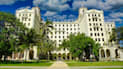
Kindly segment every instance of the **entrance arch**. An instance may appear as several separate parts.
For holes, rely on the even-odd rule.
[[[115,57],[118,58],[119,56],[118,49],[116,49],[115,52]]]
[[[70,60],[70,53],[68,53],[67,56],[67,60]]]
[[[34,51],[32,50],[30,50],[29,53],[29,59],[31,59],[32,60],[34,55]]]
[[[106,51],[107,57],[110,57],[110,50],[108,48]]]
[[[101,49],[101,57],[104,58],[105,58],[105,54],[104,49]]]
[[[61,53],[59,53],[58,56],[58,60],[61,60]]]

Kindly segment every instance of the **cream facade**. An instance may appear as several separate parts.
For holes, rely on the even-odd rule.
[[[59,46],[62,42],[63,40],[68,38],[71,33],[74,34],[80,33],[84,33],[88,36],[92,38],[98,43],[101,45],[102,49],[99,50],[105,49],[106,50],[105,55],[108,55],[106,54],[108,49],[110,53],[110,56],[107,57],[108,56],[104,57],[101,57],[102,55],[101,51],[100,53],[100,60],[105,59],[103,60],[107,60],[110,57],[111,59],[109,60],[114,60],[114,58],[115,60],[114,55],[116,55],[116,51],[114,50],[117,50],[117,54],[119,54],[118,56],[120,56],[120,54],[118,53],[123,53],[123,52],[119,52],[119,46],[114,44],[114,46],[110,47],[110,45],[105,45],[110,43],[108,41],[110,37],[111,32],[112,34],[112,29],[115,28],[115,23],[113,22],[104,22],[104,14],[102,10],[98,10],[94,9],[89,10],[86,8],[80,8],[79,11],[79,16],[77,20],[73,22],[53,22],[53,27],[56,29],[52,31],[52,34],[49,33],[48,35],[48,39],[49,38],[54,41],[56,41],[56,44],[59,48]],[[54,53],[58,55],[56,58],[59,59],[72,59],[72,57],[67,49],[63,49],[59,51],[55,51],[51,52]],[[61,55],[66,55],[66,57],[61,57]],[[123,59],[119,57],[120,61],[121,60]]]
[[[21,22],[28,28],[30,29],[34,29],[38,35],[39,33],[40,35],[40,24],[41,20],[40,9],[38,7],[34,7],[31,9],[27,8],[21,9],[16,10],[16,16],[19,20]],[[26,60],[30,60],[31,59],[29,55],[31,53],[33,53],[33,59],[38,59],[37,52],[37,46],[32,46],[34,47],[29,49],[31,50],[25,50],[21,57],[23,57],[20,59],[25,60],[26,58]],[[19,58],[18,57],[14,58],[14,53],[13,55],[13,59],[17,59],[18,61]]]
[[[92,38],[98,43],[100,44],[101,48],[99,51],[99,57],[100,61],[109,60],[116,60],[123,61],[123,49],[119,48],[119,45],[113,44],[114,45],[109,44],[108,40],[109,40],[111,32],[112,34],[112,29],[115,28],[115,23],[113,22],[104,22],[104,14],[102,10],[91,9],[89,10],[86,8],[80,8],[79,11],[79,15],[77,20],[73,22],[53,22],[53,27],[56,29],[52,30],[52,34],[50,33],[47,34],[47,37],[52,40],[56,42],[56,46],[59,47],[60,43],[61,44],[64,39],[68,39],[69,35],[71,34],[84,33],[88,36]],[[40,31],[40,21],[41,23],[40,9],[36,7],[35,8],[29,9],[20,9],[16,11],[16,16],[20,21],[21,22],[28,28],[34,28],[37,32],[38,34]],[[59,60],[73,60],[72,55],[67,49],[63,49],[58,51],[53,51],[52,54],[58,55],[54,57],[54,59]],[[32,49],[34,52],[34,59],[38,59],[37,53],[37,49],[35,45],[33,49]],[[29,51],[27,51],[28,53],[26,56],[26,51],[23,53],[25,53],[23,59],[30,59],[29,56]],[[62,55],[66,55],[67,56],[62,56]]]

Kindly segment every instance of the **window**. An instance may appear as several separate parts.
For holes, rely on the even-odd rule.
[[[91,22],[89,25],[91,26]]]
[[[31,14],[28,15],[31,16]]]
[[[96,17],[96,14],[95,15]]]
[[[91,21],[91,19],[88,20]]]
[[[54,25],[57,27],[57,24]]]
[[[64,35],[64,32],[63,33]]]
[[[76,30],[76,28],[73,29]]]
[[[30,17],[29,20],[30,21],[31,21]]]
[[[102,31],[103,31],[102,27],[101,30]]]
[[[58,37],[61,38],[61,36]]]
[[[63,26],[64,28],[64,23]]]
[[[61,26],[59,23],[59,28]]]
[[[57,38],[57,36],[54,37]]]
[[[97,41],[97,38],[94,39]]]
[[[102,35],[103,37],[103,32]]]
[[[76,25],[77,24],[74,24],[74,28]]]
[[[63,37],[64,39],[64,36]]]
[[[102,41],[104,41],[104,38],[102,38]]]
[[[101,21],[101,19],[98,20]]]
[[[99,32],[98,35],[99,36],[100,36]]]
[[[101,22],[100,25],[101,26],[102,26]]]
[[[96,31],[96,28],[94,26],[94,31]]]
[[[72,28],[71,29],[72,31]]]
[[[96,32],[95,35],[96,37]]]
[[[90,14],[87,15],[90,17]]]
[[[99,30],[98,26],[97,28],[97,32]]]
[[[92,32],[90,35],[91,36],[93,36]]]
[[[30,23],[28,23],[28,26],[30,26]]]
[[[90,31],[92,31],[92,28],[90,28]]]
[[[100,38],[98,38],[98,41],[100,41]]]

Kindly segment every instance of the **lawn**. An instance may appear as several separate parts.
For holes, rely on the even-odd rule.
[[[0,63],[0,66],[49,66],[53,63],[49,61],[45,61],[33,62],[20,62],[14,61],[16,62],[11,61],[13,62],[10,61],[8,62],[6,62]]]
[[[69,65],[67,66],[123,66],[123,62],[117,62],[119,61],[113,62],[82,62],[72,61],[68,62],[70,61],[65,62]]]

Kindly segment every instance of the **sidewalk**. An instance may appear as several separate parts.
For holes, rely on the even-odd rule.
[[[61,61],[56,61],[55,63],[51,65],[48,69],[70,69],[67,64]]]

